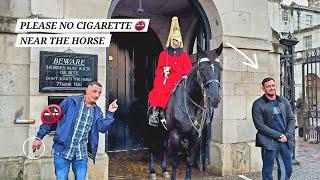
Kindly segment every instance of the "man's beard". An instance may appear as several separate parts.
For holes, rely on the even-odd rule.
[[[277,95],[276,94],[275,92],[273,93],[266,93],[267,95],[272,97]]]

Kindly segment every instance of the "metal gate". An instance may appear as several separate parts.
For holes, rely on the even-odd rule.
[[[280,58],[280,71],[281,69],[280,77],[281,91],[281,95],[287,99],[291,105],[293,112],[295,111],[295,101],[294,94],[295,96],[294,81],[294,58],[293,54],[294,50],[294,46],[300,41],[296,40],[289,32],[288,37],[284,37],[280,39],[280,44],[283,45],[283,51],[284,51]]]
[[[302,93],[305,103],[303,108],[306,112],[303,118],[304,120],[304,137],[306,141],[310,139],[315,140],[319,143],[320,139],[320,96],[320,54],[319,49],[315,49],[317,50],[307,51],[306,56],[306,60],[302,64]]]

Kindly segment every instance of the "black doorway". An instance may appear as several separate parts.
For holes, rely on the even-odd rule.
[[[159,53],[161,52],[163,48],[159,39],[153,30],[149,27],[148,33],[113,33],[109,49],[109,61],[107,67],[107,93],[110,101],[118,99],[119,108],[115,114],[115,121],[109,129],[107,138],[106,147],[106,151],[119,151],[124,150],[139,149],[144,147],[143,142],[143,134],[146,123],[146,114],[148,94],[153,85],[154,74]]]

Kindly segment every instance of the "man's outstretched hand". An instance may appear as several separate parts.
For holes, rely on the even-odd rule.
[[[111,103],[110,104],[108,110],[108,111],[113,112],[115,112],[118,108],[118,106],[116,102],[118,101],[116,100],[115,100]]]
[[[39,149],[40,149],[40,148],[42,144],[41,140],[40,140],[36,138],[33,143],[32,150],[33,148],[33,152],[34,152]]]

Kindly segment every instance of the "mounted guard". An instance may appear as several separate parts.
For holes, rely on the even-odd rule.
[[[166,45],[166,49],[160,53],[154,81],[154,85],[153,89],[149,92],[149,102],[150,106],[149,110],[153,111],[149,117],[149,125],[154,126],[158,126],[159,120],[159,114],[160,116],[160,121],[166,129],[165,110],[174,88],[177,84],[185,75],[189,73],[192,68],[191,60],[186,52],[182,50],[183,46],[182,37],[180,30],[178,19],[177,17],[173,17],[169,34]]]
[[[208,52],[198,52],[199,56],[198,63],[194,65],[190,72],[181,80],[176,88],[172,93],[165,110],[166,123],[164,127],[160,126],[149,126],[148,141],[149,139],[149,175],[151,180],[156,179],[155,163],[154,162],[156,153],[161,152],[161,163],[162,177],[167,178],[170,176],[167,169],[166,162],[167,150],[168,144],[170,141],[170,146],[173,152],[171,180],[176,180],[176,174],[179,161],[178,153],[182,148],[187,150],[186,173],[185,179],[191,179],[192,173],[192,168],[194,161],[195,154],[201,142],[205,145],[206,139],[203,130],[205,130],[206,125],[211,121],[213,113],[213,108],[217,107],[220,101],[220,91],[221,93],[220,78],[222,69],[220,64],[216,57],[221,54],[222,43],[219,48],[212,51],[211,54]],[[204,167],[205,165],[205,157],[201,156],[201,161],[198,162]],[[205,150],[199,153],[205,154]],[[150,118],[151,110],[148,113]]]

